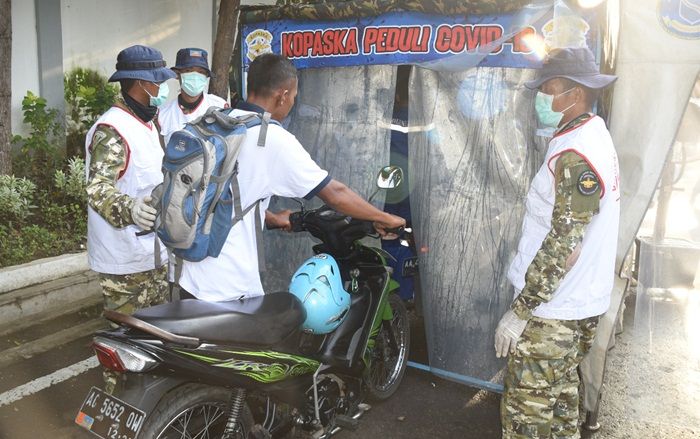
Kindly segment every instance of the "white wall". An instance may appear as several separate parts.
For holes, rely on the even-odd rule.
[[[63,68],[65,73],[74,67],[90,67],[109,77],[114,71],[118,51],[135,44],[150,45],[162,51],[168,66],[174,65],[177,50],[184,47],[201,47],[211,53],[213,42],[213,28],[215,16],[213,0],[122,0],[117,2],[106,0],[61,0],[62,37],[63,47]],[[14,134],[26,133],[22,121],[21,102],[28,89],[36,94],[40,94],[40,82],[35,4],[34,0],[12,0],[12,127]],[[179,89],[176,81],[170,81],[171,97],[176,95]]]
[[[21,102],[27,91],[31,90],[34,94],[39,94],[39,83],[36,23],[34,1],[20,0],[12,0],[11,4],[12,12],[12,58],[11,87],[12,91],[11,108],[11,127],[14,134],[25,133],[22,122]]]
[[[210,64],[213,41],[213,29],[214,6],[212,0],[121,0],[117,2],[108,0],[62,0],[63,53],[65,73],[74,67],[88,67],[96,69],[106,76],[113,74],[118,52],[124,48],[136,44],[148,45],[159,49],[163,54],[168,66],[174,65],[177,50],[184,47],[199,47],[208,51]],[[171,96],[175,96],[179,89],[176,81],[170,81]]]

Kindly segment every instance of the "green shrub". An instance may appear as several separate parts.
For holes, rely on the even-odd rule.
[[[50,122],[58,114],[45,106],[45,101],[29,92],[25,101],[25,121],[31,125],[30,134],[24,137],[15,135],[15,140],[21,143],[17,171],[25,175],[20,178],[13,176],[0,176],[0,266],[16,265],[36,259],[84,249],[87,230],[87,199],[85,191],[85,161],[78,157],[73,157],[67,161],[63,170],[54,149],[55,143],[39,139],[39,133],[56,134],[55,125]]]
[[[119,93],[119,86],[109,83],[105,77],[95,70],[84,68],[75,68],[64,75],[64,95],[67,106],[66,131],[66,139],[67,155],[84,157],[85,136],[90,128],[101,114],[105,112],[114,104]]]
[[[57,170],[54,173],[54,184],[57,190],[66,197],[75,200],[86,200],[86,188],[85,161],[81,158],[75,156],[68,160],[67,171]]]
[[[0,219],[3,224],[8,223],[14,223],[20,225],[31,215],[31,211],[34,207],[33,202],[36,185],[31,181],[25,178],[17,178],[13,176],[4,175],[0,175]]]
[[[0,240],[2,243],[0,246],[0,267],[15,265],[31,261],[32,260],[61,254],[64,241],[59,234],[39,225],[28,225],[16,230],[9,230],[4,226],[0,226]]]
[[[12,139],[12,143],[19,146],[13,153],[13,171],[15,175],[29,178],[41,188],[50,187],[52,174],[50,171],[57,168],[63,150],[57,146],[62,144],[62,125],[59,120],[58,110],[47,107],[47,100],[28,91],[22,102],[23,122],[29,126],[29,134],[25,136],[15,134]]]

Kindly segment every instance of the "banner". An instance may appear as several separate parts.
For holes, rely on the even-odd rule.
[[[419,64],[438,60],[465,53],[484,54],[479,66],[497,67],[536,68],[541,65],[541,53],[556,41],[566,40],[571,47],[586,44],[593,49],[597,47],[598,29],[591,18],[567,17],[567,22],[557,24],[550,9],[549,13],[535,22],[523,24],[518,13],[486,16],[440,16],[405,12],[384,14],[379,16],[337,21],[304,21],[281,20],[244,25],[242,31],[242,63],[244,71],[255,57],[266,52],[278,53],[292,60],[298,69],[383,64]]]

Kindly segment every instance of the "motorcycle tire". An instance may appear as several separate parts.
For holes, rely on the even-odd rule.
[[[396,392],[403,378],[408,360],[408,354],[410,343],[410,324],[408,315],[405,305],[397,294],[390,294],[388,301],[392,309],[393,317],[391,322],[387,321],[383,322],[377,335],[370,365],[364,378],[369,396],[372,400],[379,401],[386,400]],[[394,347],[389,340],[393,332],[396,342]]]
[[[139,437],[158,439],[171,439],[185,437],[222,437],[228,415],[228,407],[232,390],[224,388],[190,383],[177,388],[165,395],[147,418]],[[240,434],[236,435],[236,439],[246,439],[254,426],[253,416],[246,402],[240,414],[238,422]]]

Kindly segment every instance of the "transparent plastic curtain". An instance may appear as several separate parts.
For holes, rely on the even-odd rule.
[[[331,177],[345,184],[366,198],[374,191],[378,170],[389,163],[389,140],[394,98],[396,68],[392,66],[358,66],[360,67],[309,69],[299,71],[299,88],[295,106],[290,115],[288,130],[293,133],[315,161],[324,169],[328,170]],[[263,274],[263,284],[267,292],[286,290],[292,274],[305,259],[313,255],[312,246],[318,242],[305,233],[286,233],[278,231],[267,231],[265,235],[266,270]],[[299,210],[300,206],[296,201],[278,198],[269,205],[272,210],[288,209]],[[312,202],[304,201],[306,207],[317,207],[322,202],[316,197]],[[377,197],[376,204],[381,205],[382,197]]]
[[[636,274],[638,281],[631,343],[627,344],[634,369],[624,376],[626,383],[625,406],[631,410],[626,414],[634,420],[649,423],[662,423],[674,426],[682,437],[692,437],[686,434],[700,432],[700,102],[700,80],[699,76],[685,111],[670,155],[667,160],[658,189],[639,231]]]
[[[658,184],[669,149],[672,145],[700,67],[700,47],[697,30],[695,36],[689,33],[698,25],[689,25],[695,18],[687,12],[698,2],[643,0],[619,0],[619,41],[614,51],[616,82],[613,89],[612,107],[609,120],[610,131],[618,153],[621,184],[621,212],[617,261],[621,265],[633,242]],[[614,400],[615,396],[609,396],[603,386],[604,374],[611,374],[614,367],[606,367],[606,357],[614,336],[617,316],[621,313],[622,288],[615,287],[611,307],[601,320],[594,345],[581,367],[585,381],[589,384],[585,397],[586,408],[595,409],[600,390],[604,401]],[[679,217],[690,217],[684,211]]]
[[[500,382],[498,374],[505,364],[495,357],[493,332],[499,319],[512,301],[513,289],[506,278],[506,272],[516,250],[524,209],[524,200],[530,180],[541,164],[547,140],[537,136],[532,93],[522,86],[523,82],[533,78],[535,70],[479,67],[462,72],[440,72],[415,68],[410,81],[409,126],[412,132],[409,137],[412,217],[419,251],[420,277],[430,363],[431,368],[458,374],[477,385]]]

